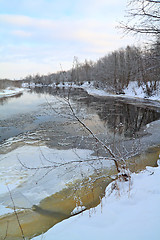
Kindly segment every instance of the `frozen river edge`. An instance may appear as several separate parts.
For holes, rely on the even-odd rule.
[[[42,240],[40,239],[52,240],[53,238],[61,240],[73,240],[90,239],[95,240],[99,239],[128,240],[151,240],[149,239],[159,240],[160,232],[159,224],[160,214],[159,201],[160,203],[160,166],[156,167],[148,167],[143,171],[137,174],[132,173],[130,182],[125,182],[117,181],[110,184],[106,189],[106,194],[102,201],[102,203],[93,210],[88,210],[79,215],[63,221],[64,222],[59,223],[41,236],[33,238],[35,240]]]
[[[160,120],[153,122],[147,125],[145,129],[144,130],[144,134],[142,134],[141,139],[141,145],[145,147],[143,149],[144,151],[147,147],[152,146],[157,146],[155,145],[159,144],[159,140],[160,124]],[[50,239],[47,237],[50,237],[46,235],[46,239]],[[141,239],[143,239],[143,235],[142,238],[138,238]],[[151,171],[151,176],[152,174],[152,173]],[[58,223],[57,227],[59,225]],[[57,226],[53,227],[56,228],[56,227]],[[68,220],[64,221],[65,222]],[[50,229],[49,232],[51,231]],[[70,239],[72,238],[67,238]],[[149,169],[148,167],[147,169]],[[154,169],[153,167],[152,171],[153,169]],[[70,221],[69,219],[68,221]],[[60,237],[59,239],[61,239]],[[135,239],[134,237],[133,239]],[[138,239],[137,237],[136,239]],[[147,239],[146,237],[145,239]],[[154,176],[154,173],[153,174]]]

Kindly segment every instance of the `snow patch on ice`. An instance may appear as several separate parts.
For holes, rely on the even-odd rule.
[[[9,213],[13,213],[14,211],[14,210],[6,207],[2,205],[0,205],[0,215],[5,215]]]
[[[84,206],[76,206],[72,212],[71,211],[71,215],[73,215],[82,211],[86,209],[86,207]]]
[[[26,92],[26,89],[23,88],[11,88],[9,87],[3,90],[1,90],[0,94],[0,98],[5,97],[9,97],[17,95],[24,92],[25,90]],[[28,88],[27,91],[28,90],[29,90]]]
[[[89,150],[79,149],[63,150],[51,149],[45,146],[23,146],[12,151],[6,154],[2,154],[0,160],[0,205],[3,201],[8,206],[12,205],[12,204],[6,185],[7,183],[13,195],[16,207],[26,207],[29,203],[27,199],[31,199],[30,205],[37,204],[43,199],[61,190],[67,186],[67,184],[71,183],[77,179],[93,174],[94,168],[94,162],[91,167],[87,160],[82,164],[78,161],[83,160],[91,159],[93,151]],[[106,162],[106,166],[110,167],[111,163]],[[71,165],[67,164],[72,161]],[[98,168],[98,165],[95,166]]]

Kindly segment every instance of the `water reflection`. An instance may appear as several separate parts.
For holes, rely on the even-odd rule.
[[[43,93],[41,97],[37,94],[33,94],[29,92],[24,92],[15,96],[3,98],[0,98],[0,120],[4,120],[5,119],[10,118],[10,119],[19,114],[23,114],[37,110],[38,106],[46,102],[45,96]]]
[[[106,104],[105,103],[99,112],[98,111],[99,118],[115,132],[120,134],[124,134],[125,137],[132,137],[136,135],[145,125],[160,118],[160,112],[157,112],[157,110],[150,109],[149,107],[140,107],[125,103],[126,104],[115,101],[111,103]]]
[[[137,101],[136,105],[128,103],[127,101],[121,101],[120,99],[108,97],[97,97],[88,95],[87,92],[81,89],[50,88],[43,87],[41,88],[36,88],[31,90],[32,93],[21,95],[21,100],[22,108],[26,103],[27,100],[28,107],[26,106],[28,111],[32,109],[32,104],[36,108],[41,102],[42,97],[47,93],[51,96],[69,97],[72,101],[76,110],[80,112],[85,109],[90,116],[97,116],[103,124],[104,128],[112,130],[115,134],[123,135],[129,137],[136,135],[146,124],[160,118],[160,109],[147,106]],[[75,207],[77,203],[77,199],[81,200],[84,205],[88,208],[96,206],[100,202],[100,198],[104,195],[105,188],[109,182],[108,178],[97,178],[97,182],[94,175],[93,182],[93,187],[86,181],[81,182],[79,187],[75,184],[41,201],[39,205],[19,212],[18,215],[25,234],[25,236],[31,237],[31,236],[40,234],[46,231],[55,224],[60,221],[71,216],[71,212]],[[0,217],[0,235],[3,239],[21,239],[21,235],[15,214],[15,213]],[[51,135],[54,139],[57,143],[59,134],[57,125],[55,128]],[[138,169],[139,161],[135,157],[131,163],[134,170]],[[59,142],[63,143],[62,139],[64,139],[64,134],[67,134],[66,138],[71,138],[67,131],[63,132],[62,126],[60,126],[62,138],[61,140],[61,135]],[[154,165],[159,155],[159,148],[156,153],[156,159],[149,155],[149,161],[154,158]],[[52,129],[46,127],[47,131]],[[26,127],[26,117],[24,122]],[[146,165],[146,155],[144,161]],[[70,147],[74,147],[72,143]],[[59,213],[57,216],[57,210]],[[69,128],[67,124],[67,129]],[[76,142],[74,138],[74,143]],[[7,237],[5,238],[7,232]],[[17,109],[18,105],[16,105]]]
[[[90,109],[91,113],[96,113],[105,126],[109,128],[112,132],[116,134],[123,135],[126,137],[131,137],[136,136],[139,131],[142,130],[145,125],[153,121],[160,119],[160,108],[151,106],[146,106],[146,101],[144,105],[142,100],[138,102],[138,99],[135,106],[133,102],[130,104],[128,100],[121,101],[120,99],[111,97],[97,97],[89,95],[87,92],[80,88],[75,89],[73,88],[68,89],[62,88],[58,88],[44,87],[42,88],[35,88],[31,91],[38,93],[38,94],[43,93],[47,93],[49,94],[68,98],[68,95],[71,100],[77,103],[76,107],[81,111],[83,107]]]
[[[109,141],[114,141],[115,137],[118,139],[129,137],[129,138],[141,136],[144,126],[153,121],[160,119],[160,107],[148,105],[148,102],[140,100],[136,100],[134,101],[112,97],[98,97],[89,95],[86,91],[80,88],[68,88],[36,87],[29,92],[10,98],[1,99],[0,114],[0,141],[16,136],[21,133],[32,131],[37,128],[42,124],[46,123],[44,127],[43,138],[47,139],[49,135],[50,143],[47,141],[52,147],[58,147],[57,144],[61,143],[65,137],[66,133],[70,136],[70,134],[74,135],[73,131],[69,133],[69,127],[63,125],[69,120],[69,115],[67,115],[67,108],[65,104],[62,100],[69,97],[70,98],[74,109],[78,115],[94,133],[103,135],[104,139],[108,136]],[[61,139],[58,132],[56,138],[59,139],[55,142],[53,137],[58,130],[63,133]],[[70,138],[67,142],[68,148],[75,144]],[[53,122],[62,126],[54,128]],[[80,146],[83,147],[84,140],[80,142]],[[53,104],[47,106],[47,101],[51,102]],[[53,132],[50,135],[48,129]],[[56,111],[52,111],[52,106]],[[65,118],[61,117],[65,114]],[[57,114],[58,111],[60,115]],[[88,146],[86,142],[86,146]]]
[[[19,93],[13,96],[8,97],[4,97],[0,98],[0,105],[2,105],[6,104],[12,99],[16,99],[22,96],[23,94],[24,93]]]

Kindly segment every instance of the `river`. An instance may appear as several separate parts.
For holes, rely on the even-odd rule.
[[[120,158],[125,159],[131,171],[138,171],[142,169],[147,165],[155,166],[160,152],[160,140],[159,136],[160,122],[160,106],[159,102],[137,99],[131,99],[115,97],[109,97],[91,96],[84,90],[80,88],[67,89],[63,88],[54,88],[44,87],[42,88],[35,88],[14,97],[0,99],[0,142],[1,146],[0,151],[0,168],[1,172],[0,177],[0,235],[2,239],[22,239],[22,234],[18,224],[16,216],[13,208],[18,212],[19,219],[26,239],[29,239],[46,231],[60,221],[72,216],[72,212],[77,206],[81,206],[86,209],[91,209],[100,203],[100,199],[104,196],[106,186],[111,182],[111,177],[117,173],[113,162],[107,158],[111,157],[104,149],[76,120],[68,104],[68,100],[79,119],[102,141]],[[10,213],[6,214],[6,206]]]

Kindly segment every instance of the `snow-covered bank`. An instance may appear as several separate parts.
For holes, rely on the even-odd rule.
[[[159,205],[160,201],[160,166],[158,167],[147,167],[145,171],[137,174],[132,174],[131,178],[131,182],[120,182],[118,181],[110,184],[106,190],[106,197],[102,200],[102,204],[97,207],[93,210],[83,212],[83,214],[78,215],[57,224],[42,236],[35,237],[34,240],[39,240],[43,239],[50,240],[54,239],[63,240],[75,240],[90,239],[95,240],[99,239],[126,240],[152,240],[150,239],[159,240],[160,234],[159,219],[160,221],[160,209]]]
[[[138,86],[137,82],[136,81],[134,82],[130,82],[130,83],[127,88],[124,89],[124,94],[112,94],[110,93],[106,90],[101,90],[96,88],[91,84],[84,83],[81,87],[87,91],[90,95],[107,96],[115,97],[132,98],[139,98],[144,99],[155,100],[160,101],[160,85],[159,87],[153,95],[149,96],[147,96],[146,91],[146,87],[142,85],[143,86]]]
[[[61,84],[61,83],[56,86],[60,87],[64,87],[68,88],[69,87],[78,88],[82,88],[88,92],[88,94],[92,95],[105,96],[117,97],[130,98],[139,98],[144,99],[156,100],[160,101],[160,86],[156,88],[158,89],[150,96],[147,96],[146,91],[146,86],[144,85],[138,86],[138,83],[135,81],[129,83],[128,87],[123,90],[124,94],[113,94],[106,89],[103,90],[95,87],[92,82],[90,84],[86,82],[81,85],[78,85],[74,84],[70,85],[70,83],[65,83]],[[150,86],[150,84],[148,81],[148,86]]]
[[[1,90],[0,93],[0,98],[5,97],[9,97],[17,95],[24,92],[25,91],[27,90],[23,88],[6,88],[8,89]]]
[[[81,88],[87,91],[89,95],[105,96],[129,98],[137,98],[155,100],[160,101],[160,86],[156,88],[158,89],[150,96],[147,96],[146,90],[146,86],[143,84],[140,86],[138,86],[138,84],[135,80],[134,82],[130,82],[128,86],[124,89],[123,90],[123,94],[116,94],[112,93],[106,89],[104,89],[96,88],[92,81],[91,83],[85,82],[83,84],[79,85],[75,84],[76,83],[65,82],[57,84],[54,83],[49,85],[42,84],[28,83],[24,83],[23,82],[22,87],[26,88],[31,87],[29,88],[42,87],[50,87],[69,88]],[[147,82],[148,86],[150,86],[150,82]]]
[[[156,100],[160,101],[160,85],[158,86],[157,87],[156,91],[155,91],[150,95],[152,96],[147,96],[146,86],[144,84],[140,86],[139,87],[137,82],[130,82],[127,88],[123,90],[125,91],[124,92],[126,96],[135,97],[148,99],[152,100]],[[150,86],[150,84],[148,81],[148,86]]]

